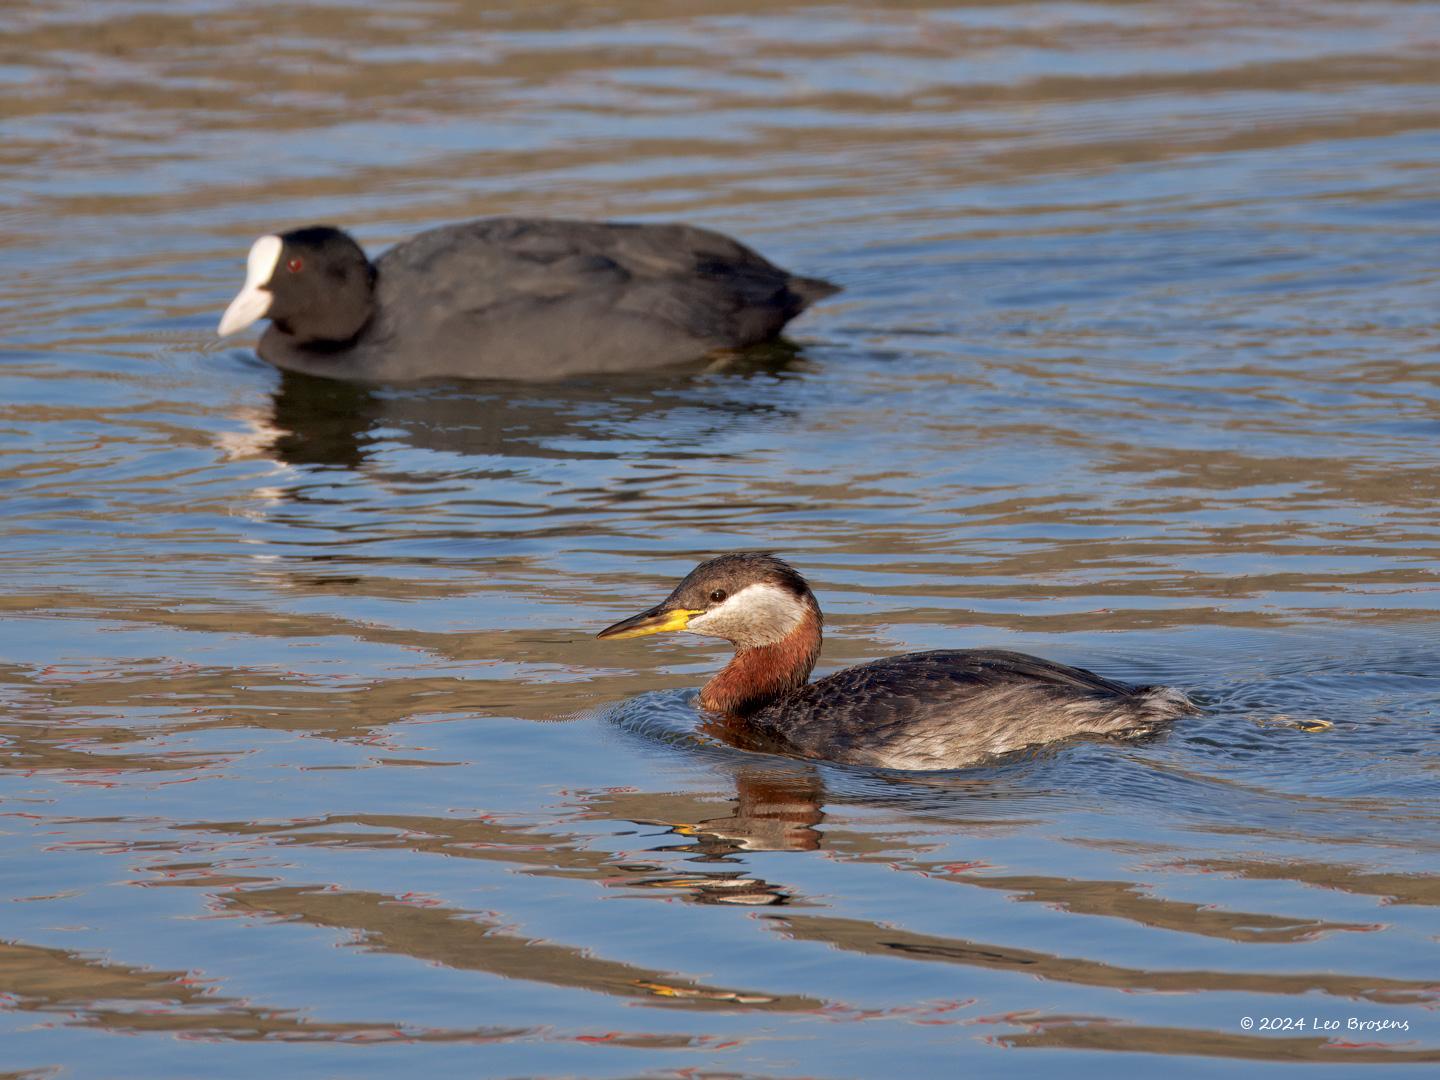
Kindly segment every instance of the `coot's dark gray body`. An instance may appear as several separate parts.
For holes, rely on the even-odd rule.
[[[954,769],[998,755],[1078,735],[1143,736],[1181,715],[1197,711],[1182,692],[1163,687],[1133,686],[1104,678],[1089,671],[1014,652],[995,650],[940,650],[902,655],[855,666],[802,686],[744,718],[748,727],[778,748],[804,756],[851,764],[913,770]]]
[[[837,291],[826,282],[790,275],[745,246],[718,233],[690,226],[609,223],[497,217],[438,228],[403,242],[376,259],[371,316],[350,342],[306,341],[298,323],[272,322],[258,345],[259,356],[279,367],[316,375],[371,380],[405,380],[445,376],[529,380],[656,369],[769,340],[812,302]]]

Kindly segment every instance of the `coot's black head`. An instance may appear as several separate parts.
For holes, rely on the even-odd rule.
[[[217,333],[223,337],[243,329],[261,318],[269,318],[277,329],[304,345],[339,345],[351,341],[371,318],[375,270],[358,244],[347,233],[329,226],[311,226],[282,234],[262,236],[254,242],[248,256],[245,284],[221,318]]]
[[[599,632],[600,638],[622,638],[678,630],[725,638],[746,648],[779,642],[809,619],[818,627],[821,611],[802,575],[780,559],[765,553],[731,553],[708,561],[693,569],[661,604]]]

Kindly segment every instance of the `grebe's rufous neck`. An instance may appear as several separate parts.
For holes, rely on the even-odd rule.
[[[812,758],[909,770],[956,769],[1000,754],[1077,735],[1140,736],[1177,717],[1198,710],[1183,693],[1169,688],[1125,685],[1084,670],[1002,650],[945,650],[907,654],[849,668],[812,683],[806,682],[818,658],[822,637],[822,613],[807,583],[793,568],[769,554],[737,553],[714,558],[693,570],[661,604],[600,631],[599,638],[626,638],[679,630],[727,639],[736,646],[735,657],[700,691],[700,707],[744,725],[741,742]]]

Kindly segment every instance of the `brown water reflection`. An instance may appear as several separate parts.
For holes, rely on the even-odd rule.
[[[997,1042],[1007,1047],[1054,1048],[1172,1054],[1177,1053],[1246,1061],[1321,1062],[1336,1065],[1429,1063],[1440,1061],[1440,1051],[1392,1048],[1316,1037],[1280,1037],[1250,1036],[1180,1028],[1146,1027],[1100,1023],[1073,1024],[1060,1017],[1056,1022],[1036,1021],[1032,1033],[997,1037]]]
[[[180,971],[159,972],[93,961],[64,951],[0,942],[0,993],[6,994],[7,1006],[25,1013],[51,1014],[71,1024],[90,1025],[129,1035],[168,1034],[194,1038],[234,1040],[441,1041],[479,1042],[517,1038],[529,1032],[476,1029],[465,1033],[398,1029],[389,1024],[328,1023],[298,1016],[284,1010],[261,1008],[217,994],[207,980]]]
[[[1314,974],[1274,975],[1234,972],[1194,971],[1145,971],[1114,967],[1078,958],[1064,957],[955,938],[934,937],[859,921],[806,915],[771,915],[780,931],[798,940],[820,941],[845,950],[882,955],[895,955],[914,960],[1023,971],[1037,977],[1094,986],[1169,993],[1242,991],[1255,993],[1296,995],[1313,992],[1390,1004],[1421,1004],[1434,1002],[1440,990],[1433,981],[1410,982],[1373,977]]]
[[[488,973],[505,978],[533,980],[607,994],[643,998],[654,1003],[699,1008],[815,1009],[823,1003],[812,999],[709,987],[667,972],[646,970],[589,956],[584,950],[557,946],[501,932],[500,925],[463,912],[419,906],[416,900],[370,894],[275,888],[233,893],[228,902],[237,909],[280,918],[295,918],[314,925],[357,931],[367,949],[400,953],[414,958]]]
[[[1291,880],[1318,887],[1378,897],[1387,904],[1440,905],[1440,879],[1432,875],[1364,873],[1343,865],[1299,862],[1267,863],[1233,860],[1189,860],[1185,865],[1204,872],[1229,874],[1256,880]]]

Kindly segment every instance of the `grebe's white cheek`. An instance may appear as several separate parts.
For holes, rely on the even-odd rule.
[[[802,602],[789,591],[767,583],[757,583],[745,587],[705,613],[690,620],[687,629],[695,633],[726,638],[742,646],[755,647],[778,642],[793,632],[805,616],[805,608]]]
[[[267,235],[257,239],[252,246],[247,258],[246,280],[241,290],[227,308],[217,328],[218,336],[225,337],[242,330],[264,316],[268,312],[274,296],[265,286],[272,278],[283,249],[283,242],[279,236]]]

